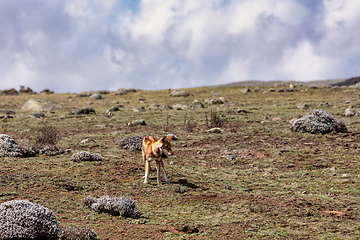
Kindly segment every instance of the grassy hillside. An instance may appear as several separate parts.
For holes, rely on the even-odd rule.
[[[5,157],[0,159],[0,203],[15,199],[25,199],[45,206],[52,210],[62,226],[88,226],[96,231],[100,239],[237,239],[241,238],[290,239],[353,239],[360,238],[360,196],[359,117],[343,117],[344,110],[351,104],[355,110],[360,107],[359,90],[352,88],[311,88],[298,86],[299,91],[270,92],[268,87],[259,87],[262,91],[243,93],[243,87],[219,87],[186,89],[191,95],[187,97],[171,97],[168,90],[131,92],[125,95],[105,94],[101,100],[91,100],[87,97],[77,97],[73,94],[0,96],[1,108],[15,110],[14,118],[3,118],[0,124],[0,133],[10,135],[21,146],[32,145],[35,141],[37,132],[45,126],[55,127],[61,136],[57,146],[62,149],[69,149],[70,153],[50,157],[44,154],[29,158],[13,158]],[[180,139],[173,143],[174,156],[164,162],[171,183],[158,186],[156,180],[155,164],[152,162],[149,184],[143,184],[144,168],[140,152],[122,150],[117,143],[123,137],[137,135],[152,135],[157,138],[170,133],[176,134]],[[321,109],[344,121],[350,133],[311,134],[291,132],[289,121],[317,108]],[[81,200],[88,195],[99,197],[103,195],[116,196],[128,196],[135,200],[141,216],[135,219],[97,213],[81,207]],[[62,104],[64,108],[50,113],[45,112],[46,119],[31,118],[28,111],[20,110],[24,103],[31,98],[52,100]],[[177,103],[188,105],[195,99],[204,102],[204,98],[217,98],[223,96],[229,103],[198,109],[164,109],[163,105],[173,105]],[[105,159],[100,162],[74,162],[69,160],[70,156],[79,151],[87,151],[101,154]],[[205,133],[211,120],[211,111],[224,122],[222,133]],[[88,115],[69,115],[71,111],[82,107],[93,107],[97,113]],[[132,126],[126,124],[136,119],[145,119],[146,125]],[[120,105],[120,110],[110,117],[105,112],[111,107]],[[134,112],[132,107],[145,107],[146,112]],[[296,108],[302,102],[310,105],[308,109]],[[94,140],[84,144],[79,143],[86,138]],[[324,101],[329,104],[318,107]]]

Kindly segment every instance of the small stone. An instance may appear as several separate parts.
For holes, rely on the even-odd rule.
[[[331,171],[336,171],[336,168],[334,167],[332,167],[328,170]]]
[[[140,120],[135,120],[130,123],[126,124],[130,126],[139,125],[146,125],[146,123],[144,119],[138,119]]]
[[[341,183],[345,184],[346,183],[352,183],[352,180],[348,179],[341,179],[340,182]]]
[[[223,155],[222,157],[227,159],[228,160],[233,160],[237,159],[237,155],[233,154],[229,154],[227,155]]]
[[[43,113],[39,112],[32,112],[34,113],[30,113],[30,117],[35,118],[46,118],[46,117]]]
[[[111,112],[120,111],[120,109],[116,106],[115,106],[111,107],[111,108],[107,110],[107,112]]]
[[[199,101],[198,100],[194,100],[190,105],[189,108],[193,109],[197,109],[204,108],[204,105]]]
[[[309,108],[309,105],[305,103],[301,103],[296,107],[300,109],[305,109]]]
[[[208,133],[222,133],[224,130],[220,128],[219,128],[215,127],[217,128],[212,128],[206,131]]]
[[[146,111],[144,107],[137,108],[133,107],[133,111],[136,112],[145,112]]]

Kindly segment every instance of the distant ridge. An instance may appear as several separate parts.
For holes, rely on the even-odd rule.
[[[360,77],[354,77],[356,78],[344,79],[346,78],[340,79],[316,80],[304,82],[302,81],[282,81],[278,80],[264,81],[256,80],[242,81],[225,84],[217,85],[220,86],[225,86],[229,87],[242,86],[244,87],[249,86],[249,87],[254,86],[267,86],[267,87],[284,84],[291,84],[289,83],[297,84],[305,86],[349,86],[354,85],[358,82],[360,82]]]

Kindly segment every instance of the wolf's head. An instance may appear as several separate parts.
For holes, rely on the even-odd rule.
[[[161,145],[160,147],[163,153],[165,153],[165,154],[170,156],[173,155],[173,150],[172,152],[171,145],[170,141],[172,137],[173,136],[165,136],[160,139],[162,144]]]

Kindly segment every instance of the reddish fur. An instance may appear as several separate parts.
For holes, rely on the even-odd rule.
[[[154,137],[150,136],[146,136],[143,138],[142,147],[142,151],[143,159],[145,166],[145,178],[144,183],[148,183],[148,177],[150,166],[150,160],[154,159],[156,161],[157,173],[157,181],[159,185],[160,183],[160,172],[161,168],[163,169],[166,182],[167,181],[169,181],[167,178],[163,162],[163,160],[161,159],[165,158],[166,154],[164,152],[166,149],[170,156],[171,154],[172,156],[173,152],[171,148],[170,139],[173,137],[162,137],[156,141]]]

